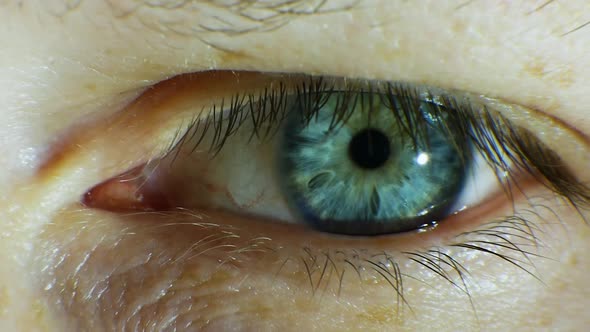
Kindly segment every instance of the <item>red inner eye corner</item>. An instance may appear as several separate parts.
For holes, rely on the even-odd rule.
[[[90,208],[116,212],[153,211],[157,211],[166,210],[170,208],[169,200],[164,193],[158,190],[156,186],[152,184],[149,178],[149,174],[146,170],[146,165],[144,164],[96,185],[86,192],[83,196],[81,201],[85,206]]]

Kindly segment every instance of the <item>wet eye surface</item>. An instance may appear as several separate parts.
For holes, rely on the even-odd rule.
[[[385,94],[354,94],[336,93],[325,96],[312,96],[321,100],[322,108],[309,120],[304,119],[304,101],[298,101],[285,126],[279,153],[281,177],[285,194],[297,216],[321,230],[352,235],[372,235],[408,231],[441,220],[454,211],[449,211],[458,197],[472,159],[470,146],[461,152],[457,150],[457,142],[467,140],[458,133],[444,132],[444,118],[438,118],[427,110],[436,105],[423,102],[418,105],[419,109],[414,112],[395,112],[411,105],[404,105],[393,95],[388,101]],[[345,123],[340,124],[336,119],[347,116]],[[419,132],[410,133],[403,128],[414,128]],[[407,122],[422,123],[417,126]],[[413,116],[404,117],[404,113]]]

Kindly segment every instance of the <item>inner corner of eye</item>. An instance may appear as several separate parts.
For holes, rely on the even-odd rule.
[[[153,170],[150,169],[149,164],[146,163],[126,171],[102,182],[94,186],[84,193],[81,200],[83,205],[89,208],[115,212],[150,211],[166,210],[170,208],[169,201],[167,197],[163,194],[151,180]]]

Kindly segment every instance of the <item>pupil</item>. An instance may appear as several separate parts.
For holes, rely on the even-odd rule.
[[[366,169],[374,169],[383,165],[388,159],[390,155],[390,146],[388,138],[380,131],[373,129],[365,129],[354,136],[350,142],[349,147],[349,155],[352,161],[356,163],[360,167]]]

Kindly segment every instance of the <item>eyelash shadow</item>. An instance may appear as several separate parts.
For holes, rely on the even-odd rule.
[[[200,113],[179,130],[166,155],[178,153],[185,144],[193,144],[189,148],[192,153],[201,147],[209,131],[213,131],[207,151],[213,158],[242,126],[249,123],[253,128],[249,139],[268,140],[279,131],[284,120],[297,108],[303,121],[309,122],[316,117],[331,95],[337,94],[338,98],[330,129],[336,129],[348,120],[358,98],[375,93],[379,95],[379,102],[388,105],[404,133],[415,142],[422,139],[427,120],[418,110],[421,102],[430,102],[435,118],[443,118],[439,127],[451,137],[469,137],[471,142],[453,141],[463,158],[472,158],[471,147],[480,153],[492,168],[507,197],[514,203],[514,189],[521,191],[515,177],[527,174],[575,208],[583,219],[582,210],[590,206],[590,188],[579,181],[556,153],[545,145],[528,129],[517,126],[497,111],[484,106],[477,106],[448,94],[417,88],[404,83],[368,81],[296,76],[298,84],[288,85],[290,75],[284,75],[278,82],[256,94],[237,94]],[[534,272],[531,257],[538,256],[534,249],[540,245],[536,233],[542,230],[517,211],[513,215],[485,224],[483,228],[458,235],[448,247],[475,251],[494,256],[524,271],[542,283],[541,278]],[[403,283],[404,274],[394,257],[384,252],[361,260],[362,255],[339,252],[335,254],[345,256],[338,264],[333,252],[313,253],[311,248],[303,248],[304,253],[297,259],[291,257],[286,260],[300,260],[306,269],[313,295],[317,292],[329,268],[340,280],[339,294],[346,267],[351,268],[361,277],[360,265],[386,279],[397,297],[398,306],[409,305],[404,296]],[[475,314],[475,309],[468,286],[469,271],[442,248],[431,248],[424,251],[400,252],[402,256],[432,272],[468,296]],[[535,204],[531,204],[532,209],[526,211],[534,214]],[[325,257],[322,264],[318,255]]]

